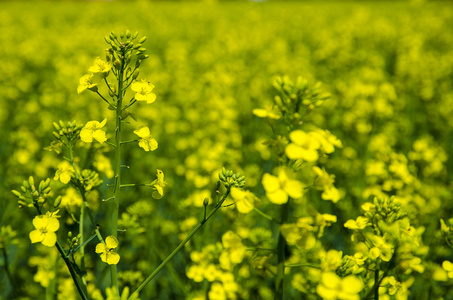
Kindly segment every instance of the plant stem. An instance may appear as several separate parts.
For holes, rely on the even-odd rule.
[[[124,67],[125,67],[124,50],[122,50],[121,65],[118,74],[118,89],[117,93],[116,114],[116,122],[115,145],[115,169],[114,167],[115,175],[114,195],[113,204],[111,234],[112,236],[117,237],[119,207],[120,197],[121,171],[121,131],[122,119],[121,121],[122,113],[123,87]],[[111,284],[116,290],[119,297],[119,292],[117,276],[117,265],[110,265],[111,277]]]
[[[255,207],[253,209],[262,216],[267,219],[271,221],[277,223],[275,224],[280,224],[280,222],[276,220],[276,219],[269,215],[268,215],[259,209]]]
[[[79,231],[80,237],[79,242],[82,246],[80,248],[80,256],[81,254],[80,260],[81,258],[80,264],[80,268],[82,272],[85,271],[85,264],[84,260],[85,252],[85,248],[84,241],[85,243],[84,226],[85,204],[84,201],[81,206],[79,221]],[[82,281],[85,286],[86,284],[86,280],[85,276],[82,276]]]
[[[286,241],[282,233],[279,231],[278,241],[277,248],[277,260],[278,258],[277,267],[276,287],[275,295],[275,299],[279,300],[283,299],[284,282],[285,260]],[[281,224],[286,223],[289,213],[290,203],[289,201],[281,206]]]
[[[379,276],[379,268],[376,268],[375,273],[375,279],[374,294],[374,298],[375,300],[379,300],[379,283],[380,285]]]
[[[63,249],[57,240],[56,245],[56,246],[61,256],[64,260],[70,272],[72,278],[80,295],[83,300],[88,300],[88,299],[80,283],[77,278],[77,276],[72,266]]]
[[[4,261],[4,266],[7,277],[11,285],[13,292],[13,296],[15,293],[15,283],[14,278],[10,272],[8,263],[8,259],[6,249],[6,245],[3,245],[3,247],[1,247]]]
[[[228,187],[224,195],[221,200],[217,204],[214,209],[210,212],[208,216],[201,221],[188,235],[173,251],[153,272],[152,274],[148,276],[145,280],[131,295],[128,299],[129,300],[133,299],[133,297],[138,297],[140,292],[165,266],[185,245],[198,231],[217,211],[222,205],[228,196],[230,192],[230,188]]]

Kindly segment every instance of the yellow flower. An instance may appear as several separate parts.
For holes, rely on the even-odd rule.
[[[443,261],[442,266],[442,267],[447,273],[448,278],[453,278],[453,263],[449,261]]]
[[[95,252],[101,254],[101,259],[102,261],[107,263],[110,265],[114,264],[118,264],[119,260],[120,260],[120,256],[118,253],[114,252],[114,249],[118,247],[118,240],[113,236],[108,236],[105,240],[105,245],[104,243],[100,243],[96,245],[96,247]]]
[[[101,129],[106,125],[107,119],[105,119],[100,123],[97,121],[91,121],[87,122],[87,123],[81,131],[80,134],[81,140],[86,143],[92,143],[94,137],[98,142],[102,144],[103,143],[107,140],[105,131]]]
[[[359,216],[355,221],[353,220],[348,220],[343,226],[352,230],[358,230],[363,229],[368,225],[369,221],[369,219],[365,217],[361,216]]]
[[[316,244],[316,238],[313,233],[314,227],[312,226],[313,220],[311,217],[302,217],[297,220],[297,223],[290,223],[281,225],[280,230],[289,245],[295,245],[302,249],[308,250],[313,248]]]
[[[70,188],[66,190],[66,194],[62,197],[60,205],[60,207],[66,207],[69,212],[71,213],[75,213],[77,208],[81,206],[83,202],[82,198],[81,197],[75,189],[71,187],[72,188]]]
[[[93,74],[89,74],[82,76],[79,81],[79,85],[77,89],[78,95],[87,89],[92,91],[95,92],[99,89],[97,86],[102,79],[101,76]]]
[[[274,110],[272,106],[270,104],[263,109],[259,108],[255,109],[253,109],[252,113],[257,116],[261,118],[279,119],[280,119],[280,115],[279,115],[278,111]]]
[[[66,184],[70,181],[72,176],[74,175],[74,171],[73,167],[69,162],[65,161],[63,161],[58,165],[58,169],[54,177],[54,180],[59,180],[63,183]]]
[[[100,74],[100,76],[104,78],[107,77],[112,65],[105,61],[99,58],[96,58],[94,62],[94,65],[89,68],[88,71],[96,74]]]
[[[360,279],[353,275],[346,276],[345,278],[340,278],[336,273],[332,272],[327,272],[322,274],[321,281],[316,290],[319,296],[320,296],[324,299],[332,300],[336,299],[351,300],[359,300],[360,298],[358,294],[360,293],[364,286],[363,282]]]
[[[371,248],[369,252],[369,257],[374,260],[375,260],[380,257],[381,259],[382,260],[387,262],[391,259],[393,255],[394,249],[393,245],[387,242],[385,238],[378,236],[374,235],[370,237],[370,240],[374,247]]]
[[[135,82],[131,85],[131,89],[136,92],[135,97],[136,101],[145,101],[149,104],[154,102],[156,99],[156,95],[151,91],[154,89],[154,85],[149,82],[145,80],[140,81],[142,82]]]
[[[155,199],[159,199],[163,197],[164,193],[164,189],[163,189],[166,185],[166,181],[164,181],[164,174],[162,170],[157,169],[157,179],[152,182],[151,184],[155,190],[152,195],[153,198]]]
[[[157,149],[158,145],[157,141],[151,136],[150,131],[148,127],[142,127],[137,130],[133,132],[140,137],[139,142],[139,146],[145,150],[146,151],[153,151]]]
[[[244,257],[246,251],[246,247],[243,245],[242,240],[237,234],[232,231],[227,231],[222,237],[222,244],[228,254],[228,257],[231,263],[236,264],[237,264],[241,263]]]
[[[302,197],[304,187],[302,183],[296,180],[289,179],[287,172],[283,169],[281,169],[277,177],[267,173],[263,174],[262,182],[263,186],[266,191],[266,195],[272,203],[277,204],[282,204],[287,203],[289,196],[296,199]]]
[[[337,188],[333,185],[335,176],[333,175],[329,175],[325,170],[320,168],[316,166],[312,168],[318,177],[317,177],[314,182],[314,186],[318,189],[324,190],[321,196],[322,199],[326,200],[330,200],[335,203],[339,201],[340,199],[340,193]]]
[[[248,213],[254,209],[254,202],[256,198],[254,194],[249,191],[245,191],[241,189],[232,187],[231,191],[231,195],[234,200],[237,209],[239,213],[243,213],[244,214]]]
[[[290,133],[289,137],[292,142],[286,147],[285,152],[289,159],[302,159],[310,162],[315,161],[319,158],[318,151],[321,145],[318,139],[312,135],[303,131],[299,130],[295,130]]]
[[[52,247],[56,244],[57,238],[55,232],[58,230],[60,225],[57,217],[58,210],[53,213],[47,212],[46,215],[42,215],[36,216],[33,220],[33,224],[36,229],[30,232],[29,236],[31,243],[35,243],[40,242],[44,245],[48,247]]]

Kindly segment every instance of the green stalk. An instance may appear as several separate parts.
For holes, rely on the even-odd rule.
[[[116,122],[115,145],[115,169],[114,167],[115,177],[114,193],[113,206],[112,216],[111,235],[117,238],[120,196],[121,174],[121,128],[122,122],[121,118],[122,114],[123,87],[124,67],[124,50],[121,60],[121,64],[117,79],[118,79],[117,104],[116,102]],[[117,276],[117,265],[110,265],[111,277],[111,285],[116,288],[119,297],[119,292]]]
[[[231,187],[228,187],[224,195],[215,208],[211,211],[207,217],[203,219],[173,251],[153,272],[152,274],[148,276],[145,280],[131,295],[128,299],[129,300],[133,299],[133,297],[138,297],[140,292],[168,263],[185,245],[203,226],[217,211],[222,205],[228,196],[230,192]]]
[[[85,243],[84,226],[85,204],[84,201],[81,206],[79,221],[79,231],[80,237],[79,242],[82,246],[80,248],[80,253],[81,257],[80,266],[81,271],[85,271],[85,265],[84,260],[85,252],[85,248],[84,241]],[[82,281],[85,286],[86,284],[86,280],[85,276],[82,276]]]
[[[278,258],[277,267],[275,299],[279,300],[283,299],[284,281],[285,259],[285,250],[287,246],[286,241],[282,233],[279,231],[278,241],[277,248],[277,260]],[[285,224],[288,218],[289,214],[289,210],[290,206],[289,201],[281,206],[281,224]]]
[[[88,298],[85,293],[82,287],[82,286],[77,278],[77,276],[72,266],[63,249],[57,240],[56,245],[56,246],[61,256],[64,260],[70,272],[72,278],[80,295],[83,300],[88,300]]]
[[[6,245],[4,244],[2,248],[1,246],[4,262],[4,264],[5,272],[10,283],[11,287],[13,291],[13,297],[16,293],[16,287],[14,278],[11,273],[9,269],[8,260],[6,249]]]

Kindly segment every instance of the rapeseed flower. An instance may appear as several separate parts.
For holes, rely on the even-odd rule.
[[[87,74],[83,76],[82,76],[79,81],[79,85],[77,89],[78,95],[87,89],[96,92],[98,89],[97,85],[99,84],[102,79],[102,77],[98,75],[92,74]]]
[[[154,85],[149,82],[145,80],[143,80],[139,82],[135,82],[131,85],[131,89],[136,92],[135,97],[136,101],[145,101],[149,104],[153,103],[156,99],[156,95],[151,91],[154,89]]]
[[[234,200],[237,209],[239,213],[243,213],[244,214],[248,213],[254,209],[254,202],[256,198],[254,194],[249,191],[245,191],[241,189],[232,187],[231,191],[231,195]]]
[[[98,74],[103,78],[107,77],[110,70],[111,70],[112,66],[111,64],[106,61],[105,61],[100,58],[96,58],[94,62],[94,65],[89,68],[88,71],[94,73],[94,74]]]
[[[364,285],[360,279],[353,275],[346,276],[345,278],[340,278],[336,273],[332,272],[327,272],[322,274],[321,281],[316,290],[318,294],[322,299],[331,300],[339,299],[346,300],[360,300],[359,293],[363,289]]]
[[[32,222],[35,228],[36,229],[30,232],[29,237],[32,243],[36,243],[40,242],[44,245],[48,247],[53,247],[57,241],[57,237],[55,233],[59,228],[60,224],[57,218],[58,209],[57,211],[52,213],[48,212],[44,215],[39,215],[34,218]]]
[[[288,198],[291,197],[295,199],[301,198],[303,194],[303,184],[297,180],[290,179],[286,170],[285,169],[281,169],[278,174],[278,177],[267,173],[263,174],[262,183],[264,188],[266,192],[266,195],[271,202],[275,204],[283,204],[288,202]]]
[[[54,180],[60,180],[62,183],[67,184],[71,179],[71,178],[74,174],[75,173],[73,167],[69,162],[65,161],[62,161],[58,166],[58,168],[54,177]]]
[[[102,261],[107,263],[110,265],[114,264],[117,265],[120,259],[120,255],[118,253],[114,252],[114,249],[118,247],[118,240],[113,236],[109,236],[105,239],[105,243],[100,243],[96,245],[96,247],[95,252],[101,254],[101,259]]]
[[[261,118],[268,118],[277,120],[278,119],[281,117],[278,111],[279,110],[274,109],[271,105],[267,105],[263,110],[263,108],[259,108],[253,109],[252,113],[257,116]]]
[[[285,151],[286,155],[291,159],[302,159],[311,162],[316,161],[319,157],[318,150],[321,145],[318,139],[314,136],[301,130],[295,130],[290,133],[289,136],[292,143],[286,146]]]
[[[140,137],[139,142],[139,146],[145,150],[146,151],[153,151],[157,149],[158,145],[157,141],[151,136],[150,131],[148,127],[142,127],[137,130],[133,132]]]
[[[106,125],[107,119],[105,119],[100,123],[97,121],[91,121],[87,122],[87,123],[81,131],[80,134],[81,140],[86,143],[91,143],[93,140],[93,138],[102,144],[103,143],[107,140],[105,131],[102,128]]]
[[[152,195],[153,198],[155,199],[159,199],[163,197],[164,193],[164,188],[166,185],[166,181],[164,181],[164,174],[162,170],[157,169],[157,179],[152,182],[151,184],[152,186],[155,190]]]

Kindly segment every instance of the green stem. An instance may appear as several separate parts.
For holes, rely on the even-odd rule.
[[[136,139],[134,140],[122,141],[121,144],[123,144],[137,142],[140,140]]]
[[[61,256],[65,262],[70,272],[72,278],[80,295],[83,300],[88,300],[88,299],[82,287],[72,266],[63,249],[57,240],[56,245],[56,246]]]
[[[274,218],[272,216],[268,215],[259,209],[255,207],[254,206],[254,211],[255,211],[265,218],[271,221],[277,223],[275,224],[280,224],[280,222]]]
[[[84,223],[85,209],[85,205],[86,204],[82,203],[80,212],[79,223],[79,232],[80,236],[79,243],[81,244],[80,251],[80,256],[81,254],[80,261],[80,268],[83,273],[85,270],[85,263],[84,259],[85,253],[85,248],[84,244],[85,240],[84,229]],[[86,284],[86,280],[85,276],[82,276],[82,281],[85,286]]]
[[[375,279],[374,294],[374,298],[375,300],[379,300],[379,283],[380,285],[379,276],[379,270],[378,267],[375,271]]]
[[[230,192],[230,188],[228,187],[224,195],[221,200],[209,214],[209,215],[200,222],[188,235],[173,251],[153,272],[152,274],[148,276],[145,280],[131,295],[128,299],[129,300],[133,299],[133,297],[138,297],[140,292],[168,263],[185,245],[198,231],[217,211],[222,205],[228,196]]]
[[[319,269],[321,268],[320,265],[311,264],[307,263],[295,263],[293,264],[286,264],[285,267],[307,267]]]
[[[121,188],[126,187],[131,187],[146,186],[152,186],[149,184],[121,184],[120,186]]]
[[[278,258],[277,267],[276,285],[275,298],[277,300],[283,299],[284,282],[285,258],[286,241],[282,233],[279,231],[278,241],[277,248],[277,260]],[[290,203],[289,201],[281,206],[281,224],[285,224],[288,218],[289,214]]]
[[[124,66],[125,68],[124,49],[122,52],[121,65],[118,74],[118,89],[117,93],[116,114],[116,122],[115,145],[115,167],[114,169],[115,173],[115,177],[114,193],[112,217],[111,234],[112,236],[117,237],[118,227],[118,220],[120,197],[121,173],[121,128],[122,122],[121,118],[122,114],[123,88]],[[111,284],[116,290],[119,297],[119,292],[117,274],[117,265],[110,265],[111,277]]]
[[[15,287],[15,281],[9,269],[8,260],[6,249],[6,245],[3,245],[3,247],[1,247],[4,261],[4,266],[7,277],[11,285],[11,287],[13,291],[13,296],[16,290]]]

